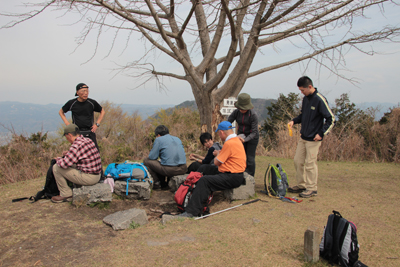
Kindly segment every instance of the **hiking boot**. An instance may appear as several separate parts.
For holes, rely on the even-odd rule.
[[[194,216],[192,214],[185,212],[183,213],[182,213],[178,215],[175,215],[179,217],[189,218],[193,218]]]
[[[299,196],[303,198],[307,198],[315,196],[317,196],[317,191],[305,190],[305,191],[299,194]]]
[[[307,189],[303,188],[300,188],[300,187],[296,185],[297,186],[289,187],[287,190],[288,192],[293,193],[301,193]]]
[[[53,196],[51,199],[52,202],[55,203],[68,202],[72,201],[72,196],[68,197],[62,197],[59,195],[57,196]]]

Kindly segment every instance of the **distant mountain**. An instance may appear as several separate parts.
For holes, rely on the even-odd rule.
[[[50,132],[55,131],[63,124],[58,113],[63,104],[49,104],[45,105],[16,102],[4,101],[0,103],[0,133],[7,133],[11,130],[19,134],[23,133],[28,134],[39,132],[39,131]],[[176,106],[170,105],[146,105],[124,104],[119,105],[123,111],[129,114],[136,112],[144,119],[155,116],[156,112],[161,109],[166,109],[167,112],[172,112],[173,108],[179,108],[188,107],[196,110],[197,108],[195,101],[186,101]],[[390,108],[398,107],[399,103],[396,104],[392,103],[367,102],[356,104],[357,107],[363,110],[370,108],[377,109],[375,116],[375,120],[379,120]],[[273,99],[265,99],[253,98],[252,102],[259,117],[259,123],[262,125],[268,116],[266,107],[277,101]]]
[[[365,103],[360,103],[356,104],[356,107],[362,110],[366,110],[369,108],[371,108],[375,110],[375,120],[378,121],[383,117],[384,113],[385,113],[389,112],[391,108],[398,107],[400,106],[400,102],[397,103],[397,104],[385,102],[384,103],[376,102],[363,102]]]
[[[126,112],[128,114],[133,114],[134,112],[138,112],[138,114],[143,118],[141,119],[146,119],[161,109],[165,109],[173,107],[173,105],[146,105],[126,104],[121,104],[120,106],[124,112]]]
[[[258,116],[259,124],[263,124],[266,119],[268,116],[266,107],[271,105],[271,104],[276,102],[276,100],[272,99],[266,99],[252,98],[251,101],[254,106],[254,110],[255,110]],[[193,110],[197,110],[197,106],[196,102],[193,100],[191,101],[186,101],[180,104],[170,108],[166,109],[167,114],[168,114],[172,113],[173,109],[178,108],[189,108]],[[157,114],[153,114],[151,117],[155,118]]]
[[[19,134],[22,133],[32,133],[40,131],[55,131],[62,122],[58,114],[58,112],[62,105],[52,104],[43,105],[26,103],[14,102],[7,101],[5,102],[0,102],[0,132],[5,132],[14,131]]]
[[[22,133],[27,134],[35,133],[40,131],[49,132],[55,131],[62,125],[62,121],[58,113],[63,104],[49,104],[45,105],[6,101],[4,101],[0,103],[0,133],[6,133],[10,131],[14,131],[18,134]],[[166,109],[174,105],[146,105],[124,104],[119,105],[125,113],[132,114],[136,112],[144,119],[153,114],[158,110],[162,108]],[[70,113],[67,113],[67,118],[70,118]]]

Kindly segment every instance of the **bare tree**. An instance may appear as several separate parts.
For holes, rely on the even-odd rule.
[[[144,79],[142,84],[154,79],[163,87],[162,78],[168,77],[185,81],[189,83],[200,113],[202,131],[212,131],[221,119],[220,106],[224,98],[238,95],[247,79],[266,72],[303,61],[307,63],[314,60],[321,66],[327,68],[340,77],[345,78],[340,71],[344,64],[344,49],[354,48],[369,54],[374,54],[374,49],[364,50],[362,44],[379,41],[398,41],[400,27],[394,23],[374,30],[355,28],[355,24],[367,18],[364,13],[375,6],[383,15],[385,8],[398,8],[399,2],[387,0],[309,0],[290,1],[286,0],[242,0],[238,1],[218,0],[201,1],[169,0],[47,0],[39,4],[31,4],[35,9],[22,14],[1,14],[16,18],[4,27],[11,27],[38,15],[48,8],[64,10],[66,15],[73,12],[79,12],[81,21],[87,24],[77,44],[84,42],[89,33],[96,31],[98,38],[107,28],[115,31],[115,36],[124,31],[130,33],[139,32],[146,42],[152,44],[143,56],[126,65],[124,70],[135,69],[135,78]],[[290,43],[293,47],[288,52],[295,54],[291,59],[274,65],[268,62],[260,69],[250,69],[257,53],[266,53],[270,47],[277,49]],[[156,59],[150,60],[149,52],[153,50],[166,54],[182,67],[180,74],[161,70]]]

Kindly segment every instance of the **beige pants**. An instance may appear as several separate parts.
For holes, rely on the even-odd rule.
[[[97,183],[100,179],[100,174],[88,174],[84,173],[79,170],[71,167],[64,169],[55,164],[53,166],[53,171],[54,175],[61,197],[68,197],[72,196],[72,189],[68,186],[67,181],[68,180],[78,185],[93,185]]]
[[[305,188],[312,191],[317,191],[318,168],[317,163],[317,157],[321,141],[307,141],[300,139],[297,146],[296,153],[294,159],[294,164],[296,172],[297,185],[301,188]]]

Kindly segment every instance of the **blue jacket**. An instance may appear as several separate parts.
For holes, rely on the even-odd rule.
[[[168,135],[161,136],[156,138],[152,149],[149,154],[149,160],[157,160],[159,157],[161,165],[170,166],[178,166],[186,163],[186,158],[184,149],[181,140],[177,137],[166,134]]]
[[[312,95],[304,96],[302,103],[302,107],[300,115],[293,119],[294,124],[301,123],[301,138],[308,141],[313,141],[313,140],[317,133],[322,138],[331,131],[332,128],[334,127],[335,117],[331,110],[325,97],[317,91],[315,87],[315,91]]]

